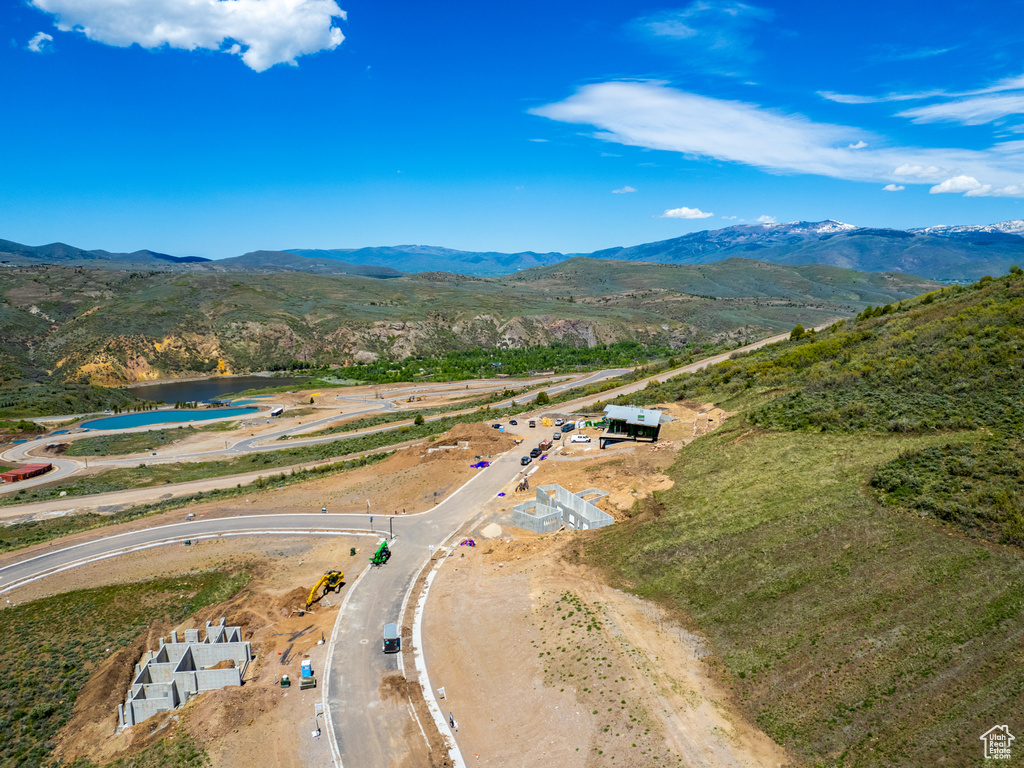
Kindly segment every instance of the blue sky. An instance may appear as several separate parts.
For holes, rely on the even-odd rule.
[[[0,90],[5,108],[0,124],[0,238],[36,245],[56,241],[123,252],[139,249],[220,258],[256,249],[353,247],[416,243],[474,250],[584,252],[743,223],[833,218],[862,226],[906,228],[939,224],[984,224],[1024,217],[1024,0],[960,3],[705,2],[670,4],[607,2],[442,3],[310,0],[0,0]]]

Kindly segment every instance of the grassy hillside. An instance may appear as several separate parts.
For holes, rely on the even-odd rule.
[[[779,345],[637,394],[633,402],[710,397],[738,413],[711,435],[686,448],[670,472],[677,485],[640,508],[630,522],[604,529],[585,554],[623,586],[665,603],[707,636],[715,653],[706,660],[748,716],[807,765],[880,766],[981,764],[980,734],[1024,709],[1024,551],[1020,550],[1024,478],[1015,371],[1024,293],[1024,273],[939,292]]]
[[[473,279],[439,272],[381,280],[346,275],[116,272],[67,267],[6,268],[0,272],[0,318],[7,334],[0,360],[0,375],[7,383],[18,379],[113,384],[214,372],[222,360],[229,371],[240,372],[286,366],[293,360],[331,365],[480,348],[537,346],[560,342],[576,346],[591,346],[627,340],[676,348],[695,341],[754,338],[803,323],[808,326],[855,313],[868,304],[901,299],[933,285],[909,276],[863,275],[823,267],[787,267],[735,260],[718,265],[680,267],[573,260],[558,271],[528,270],[508,279]]]

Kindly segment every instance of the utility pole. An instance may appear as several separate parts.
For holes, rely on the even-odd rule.
[[[393,540],[394,536],[393,531],[393,517],[389,517],[390,536],[390,540],[394,541]]]

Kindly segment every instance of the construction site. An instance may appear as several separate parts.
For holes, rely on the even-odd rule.
[[[359,579],[385,579],[410,557],[405,527],[490,469],[477,467],[501,460],[518,466],[522,452],[543,436],[524,419],[499,431],[487,424],[459,425],[442,438],[398,451],[380,464],[278,490],[256,491],[239,499],[190,505],[187,519],[198,521],[362,507],[370,535],[213,538],[160,549],[162,573],[194,573],[211,568],[243,569],[252,575],[242,592],[176,625],[157,621],[134,645],[110,655],[89,678],[68,724],[58,735],[55,754],[66,763],[82,757],[100,764],[146,751],[160,739],[186,738],[202,749],[214,768],[247,768],[253,764],[302,767],[328,765],[332,758],[323,698],[327,688],[359,683],[352,653],[365,653],[371,670],[383,663],[376,708],[397,730],[384,766],[440,765],[446,742],[434,726],[412,658],[421,654],[433,688],[445,689],[437,706],[453,710],[463,755],[478,764],[500,766],[525,754],[530,765],[588,765],[583,755],[563,754],[556,745],[570,736],[572,744],[615,744],[600,718],[583,714],[589,694],[557,684],[551,669],[528,653],[561,594],[569,592],[606,605],[601,651],[631,683],[632,706],[645,711],[646,733],[618,737],[681,755],[689,748],[677,722],[644,703],[679,697],[660,680],[631,674],[637,648],[664,642],[663,621],[624,594],[604,591],[595,577],[565,564],[563,552],[590,529],[614,524],[651,493],[672,483],[663,473],[682,445],[721,422],[722,412],[699,404],[670,404],[660,411],[669,417],[656,443],[619,443],[600,451],[595,442],[606,426],[597,419],[573,425],[573,433],[591,437],[591,442],[553,441],[540,458],[520,468],[505,486],[473,508],[469,521],[445,547],[414,555],[438,570],[431,592],[423,570],[403,604],[401,590],[388,602],[396,607],[338,621],[339,609]],[[85,585],[128,584],[152,575],[152,555],[142,551],[75,568],[61,578],[32,581],[9,595],[16,605]],[[768,755],[769,746],[718,716],[710,703],[691,725],[703,734],[729,732],[722,754]],[[387,622],[397,625],[405,671],[379,645]],[[327,679],[349,632],[357,652],[343,652],[345,675],[332,682]],[[540,719],[563,734],[559,739],[524,739]],[[138,530],[183,519],[174,511],[129,525]],[[616,765],[650,765],[638,749],[623,748]],[[422,637],[415,643],[412,604],[424,603]],[[705,679],[697,690],[712,703],[718,695]],[[679,668],[673,679],[691,679],[700,669]],[[697,640],[676,633],[681,653]],[[490,712],[502,712],[503,727],[493,729]],[[626,631],[633,645],[613,639]],[[504,682],[524,675],[524,686]],[[76,535],[83,543],[97,534]]]

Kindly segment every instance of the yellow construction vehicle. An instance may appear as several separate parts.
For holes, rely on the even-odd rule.
[[[341,571],[332,570],[325,573],[311,590],[307,599],[306,605],[307,609],[318,599],[317,593],[323,586],[324,594],[331,590],[339,589],[343,583],[344,575]]]

